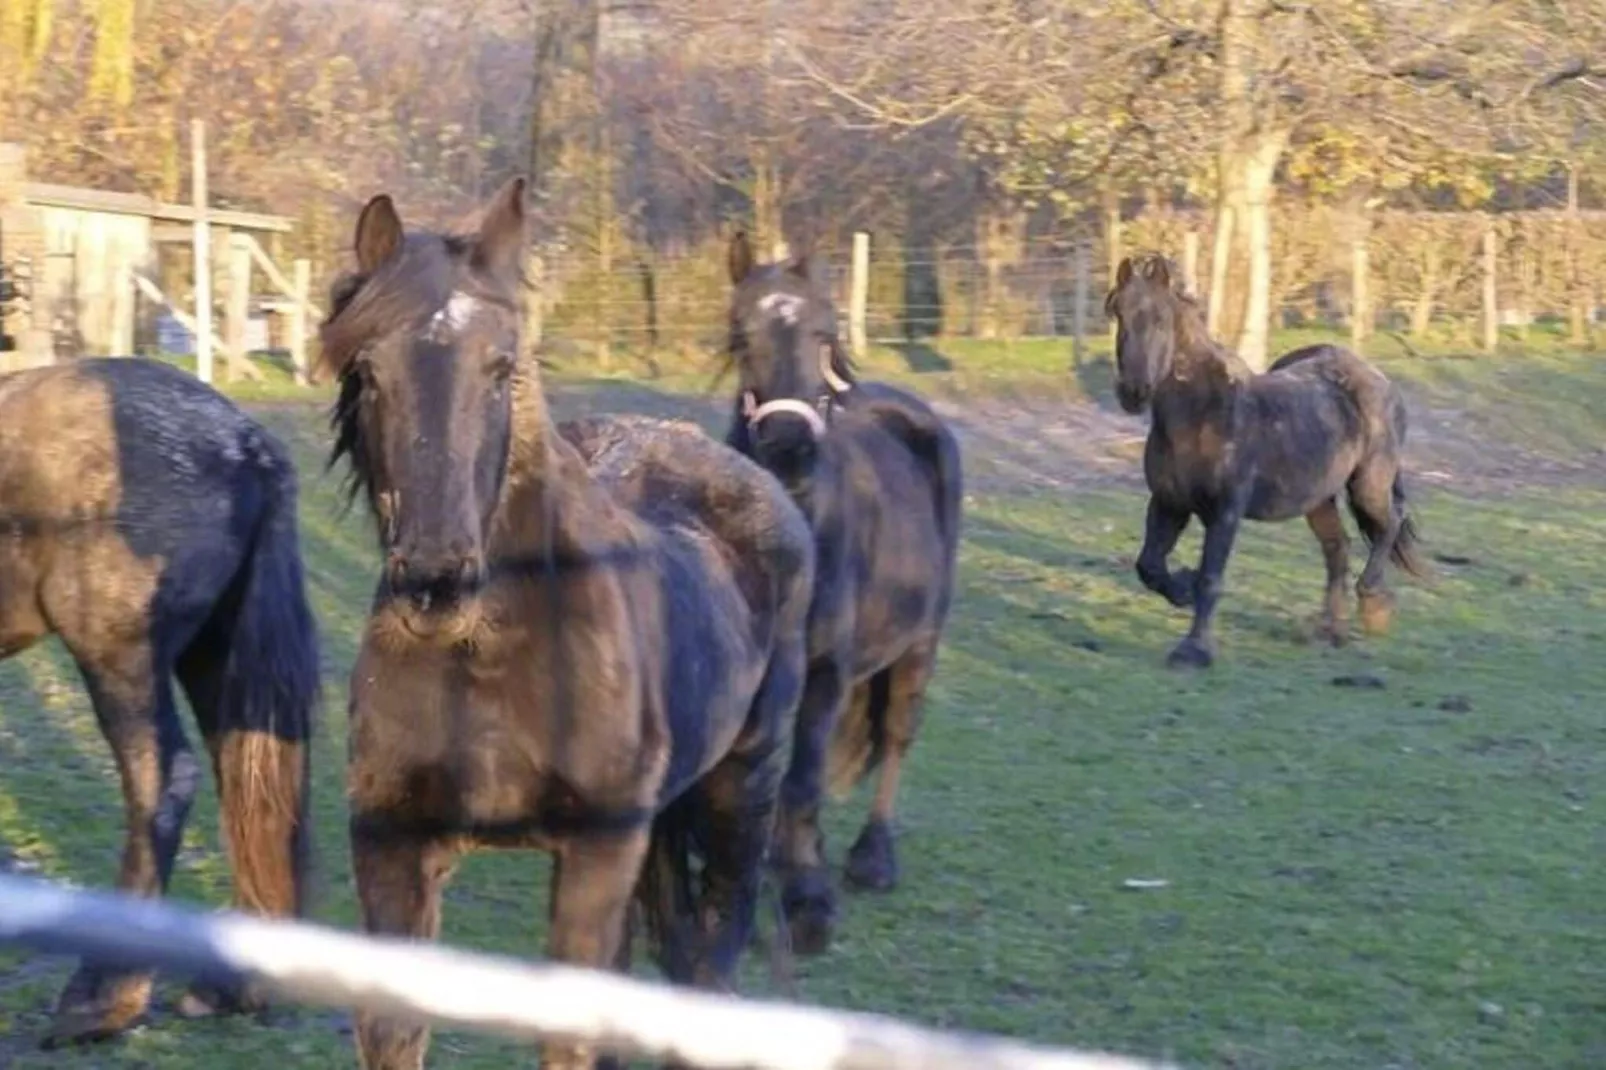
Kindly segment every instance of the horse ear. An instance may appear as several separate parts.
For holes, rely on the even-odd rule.
[[[816,261],[811,251],[804,251],[793,257],[788,266],[788,270],[797,277],[810,282],[817,282],[816,273]]]
[[[526,216],[524,201],[526,182],[524,176],[515,176],[507,181],[493,196],[484,213],[479,229],[475,252],[476,265],[492,274],[504,277],[516,273],[524,247]]]
[[[1169,264],[1163,256],[1154,256],[1148,261],[1145,271],[1145,277],[1159,284],[1163,287],[1169,289],[1171,285],[1171,278]]]
[[[382,193],[375,196],[367,202],[359,215],[354,232],[354,249],[360,271],[366,274],[371,273],[394,255],[401,247],[404,235],[402,222],[390,196]]]
[[[754,267],[754,256],[750,241],[745,231],[738,231],[732,239],[728,252],[728,265],[730,277],[733,284],[738,284],[745,280]]]
[[[1123,257],[1118,266],[1114,287],[1118,289],[1126,286],[1133,276],[1134,271],[1132,257]]]

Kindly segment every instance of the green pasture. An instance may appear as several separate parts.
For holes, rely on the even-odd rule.
[[[1142,497],[1124,484],[1071,479],[1081,455],[1074,441],[1038,458],[1069,473],[1063,488],[979,478],[968,506],[961,589],[922,736],[905,779],[901,825],[904,886],[888,896],[847,895],[839,944],[824,958],[799,962],[791,992],[756,952],[747,964],[746,991],[1217,1068],[1580,1068],[1606,1066],[1606,465],[1606,359],[1539,346],[1494,358],[1380,353],[1429,429],[1413,490],[1429,549],[1442,556],[1435,588],[1403,583],[1394,634],[1334,651],[1309,639],[1324,580],[1319,553],[1304,523],[1249,526],[1229,567],[1217,667],[1205,675],[1174,675],[1162,661],[1187,619],[1140,588],[1130,566],[1141,539]],[[0,665],[0,859],[12,867],[96,886],[113,880],[123,821],[111,763],[70,660],[53,644]],[[316,756],[320,920],[347,927],[356,922],[342,807],[345,683],[376,565],[365,516],[342,516],[337,474],[324,475],[326,391],[300,391],[275,378],[239,394],[293,446],[303,474],[302,544],[324,639],[329,702]],[[343,1015],[288,1010],[274,1022],[179,1022],[160,1006],[150,1024],[122,1042],[68,1054],[33,1049],[68,964],[0,951],[0,1068],[217,1070],[355,1066]],[[877,349],[868,370],[917,384],[979,425],[1027,397],[1039,412],[1107,405],[1108,361],[1071,369],[1068,343],[933,343],[918,350]],[[456,946],[540,952],[548,864],[535,854],[474,857],[449,891],[444,934]],[[724,404],[696,399],[713,368],[685,367],[652,382],[605,378],[559,363],[550,374],[558,409],[675,411],[717,421]],[[210,787],[197,807],[171,893],[211,907],[229,898]],[[437,1034],[431,1066],[482,1070],[534,1063],[527,1050],[462,1034]],[[866,792],[830,812],[829,847],[838,861],[868,804]],[[985,435],[967,439],[971,469],[993,474]],[[1128,879],[1168,883],[1129,891]]]

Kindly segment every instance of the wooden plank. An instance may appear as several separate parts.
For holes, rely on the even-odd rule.
[[[33,182],[23,185],[25,202],[38,206],[62,208],[82,212],[135,215],[166,222],[194,223],[196,207],[162,202],[143,195]],[[289,233],[295,228],[291,217],[237,210],[208,207],[207,212],[215,222],[257,232]]]
[[[235,239],[246,246],[252,259],[279,291],[288,299],[306,301],[308,311],[320,318],[324,315],[322,310],[310,301],[310,285],[304,290],[299,291],[294,283],[286,277],[257,241],[249,235],[238,235]]]
[[[191,121],[192,197],[194,208],[192,248],[193,252],[194,332],[198,379],[207,384],[213,382],[210,236],[207,216],[208,196],[204,121],[197,119]]]
[[[225,297],[226,378],[232,380],[247,362],[246,345],[246,329],[250,311],[251,256],[243,242],[235,241],[227,245],[228,287]]]
[[[150,300],[168,309],[176,320],[193,334],[197,334],[197,322],[191,314],[171,300],[156,284],[135,271],[131,276],[134,286]],[[226,348],[224,342],[214,333],[209,332],[211,344],[221,350]]]
[[[1170,1064],[1026,1043],[986,1034],[930,1029],[874,1014],[751,999],[649,981],[602,970],[466,952],[421,941],[369,936],[322,925],[258,917],[234,911],[207,912],[123,894],[72,889],[35,879],[0,874],[0,940],[49,954],[95,957],[221,980],[259,978],[273,993],[304,1004],[377,1013],[527,1042],[569,1037],[611,1052],[713,1070],[1168,1070]]]
[[[312,307],[308,298],[311,282],[311,263],[308,259],[298,258],[293,263],[293,293],[289,315],[289,341],[296,385],[307,385],[309,380],[308,369],[308,312]]]

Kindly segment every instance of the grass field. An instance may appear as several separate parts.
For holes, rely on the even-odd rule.
[[[871,364],[940,395],[963,429],[972,484],[961,592],[922,737],[907,774],[901,827],[905,885],[888,897],[848,896],[839,947],[798,967],[797,998],[1055,1042],[1172,1057],[1191,1067],[1284,1068],[1598,1067],[1606,1064],[1606,611],[1605,361],[1553,353],[1520,360],[1386,360],[1413,399],[1412,486],[1430,549],[1451,558],[1436,589],[1403,586],[1394,635],[1335,651],[1308,640],[1323,581],[1319,554],[1303,523],[1249,527],[1229,568],[1216,670],[1179,677],[1161,666],[1187,619],[1141,590],[1130,568],[1142,535],[1135,448],[1143,426],[1097,403],[1106,366],[1066,376],[1064,347],[1033,356],[1057,393],[1006,375],[919,369],[884,351]],[[109,761],[71,664],[53,644],[0,666],[0,862],[88,885],[111,882],[122,814]],[[364,517],[340,518],[335,477],[323,475],[322,403],[268,389],[251,404],[295,449],[303,469],[303,548],[324,633],[330,701],[317,755],[321,919],[349,927],[356,920],[343,838],[344,685],[376,564]],[[342,1016],[291,1012],[274,1024],[178,1022],[164,1011],[127,1041],[79,1053],[42,1055],[31,1047],[68,964],[0,953],[0,1067],[245,1069],[264,1065],[355,1066]],[[444,930],[454,945],[539,951],[547,864],[537,855],[472,858],[450,891]],[[669,391],[705,376],[654,384],[574,380],[555,386],[561,412],[631,408],[717,421],[724,406]],[[213,905],[228,899],[210,791],[197,808],[172,894]],[[458,1034],[439,1034],[430,1065],[478,1070],[534,1063],[527,1050]],[[838,860],[863,814],[864,794],[830,814],[830,847]],[[755,954],[746,973],[748,993],[784,995]],[[1167,880],[1160,890],[1124,891],[1127,878]]]

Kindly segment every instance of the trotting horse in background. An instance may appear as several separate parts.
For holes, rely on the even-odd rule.
[[[478,847],[538,848],[555,852],[548,951],[558,961],[601,968],[629,965],[628,906],[639,893],[662,967],[674,982],[726,987],[753,932],[760,883],[801,687],[813,552],[806,523],[773,477],[691,424],[635,418],[597,418],[559,426],[550,419],[536,368],[520,358],[519,272],[526,220],[523,179],[512,179],[491,201],[475,234],[407,233],[388,195],[371,199],[355,225],[356,274],[338,284],[323,335],[325,359],[341,383],[333,418],[337,445],[376,521],[384,562],[351,680],[349,786],[352,855],[365,930],[435,939],[444,886],[459,856]],[[429,1043],[424,1026],[366,1013],[357,1016],[356,1047],[367,1070],[417,1070]],[[595,1050],[551,1042],[542,1065],[567,1069],[592,1066]]]
[[[845,874],[852,885],[871,890],[891,889],[899,877],[891,825],[902,764],[920,726],[923,703],[954,594],[963,494],[960,449],[952,432],[923,400],[889,385],[858,381],[839,340],[835,307],[805,256],[777,264],[756,264],[746,235],[738,234],[730,247],[731,307],[730,360],[739,373],[739,388],[726,441],[776,474],[809,520],[815,541],[816,566],[809,622],[808,669],[792,755],[784,784],[774,857],[794,950],[818,954],[829,945],[836,914],[834,890],[826,867],[819,813],[824,791],[840,797],[879,767],[880,777],[867,821],[848,854]]]
[[[0,659],[17,653],[53,633],[59,637],[83,675],[100,728],[115,755],[128,821],[117,888],[132,895],[165,894],[200,775],[174,700],[173,675],[187,694],[218,781],[223,839],[233,866],[235,907],[266,915],[301,915],[309,838],[307,815],[312,724],[319,698],[319,653],[314,621],[306,600],[297,528],[297,477],[284,445],[214,390],[170,365],[142,359],[87,359],[0,377]],[[44,1044],[108,1038],[132,1025],[148,1008],[152,975],[84,960],[67,984]],[[179,1005],[189,1016],[256,1007],[261,996],[250,989],[197,984]]]
[[[1173,667],[1207,667],[1212,661],[1211,627],[1227,562],[1242,519],[1281,521],[1304,515],[1323,549],[1327,573],[1323,629],[1335,644],[1347,639],[1348,544],[1337,501],[1343,493],[1371,552],[1356,584],[1363,628],[1377,635],[1388,630],[1394,600],[1386,585],[1385,564],[1389,559],[1415,577],[1427,578],[1400,471],[1408,417],[1400,390],[1380,370],[1354,353],[1333,345],[1304,346],[1281,357],[1263,374],[1255,375],[1236,354],[1211,340],[1199,305],[1181,290],[1177,269],[1163,256],[1150,254],[1121,261],[1105,310],[1117,320],[1117,396],[1128,414],[1152,413],[1143,462],[1150,498],[1137,572],[1144,585],[1180,608],[1193,607],[1193,627],[1167,657]],[[1206,525],[1199,569],[1169,570],[1167,559],[1193,515]]]

